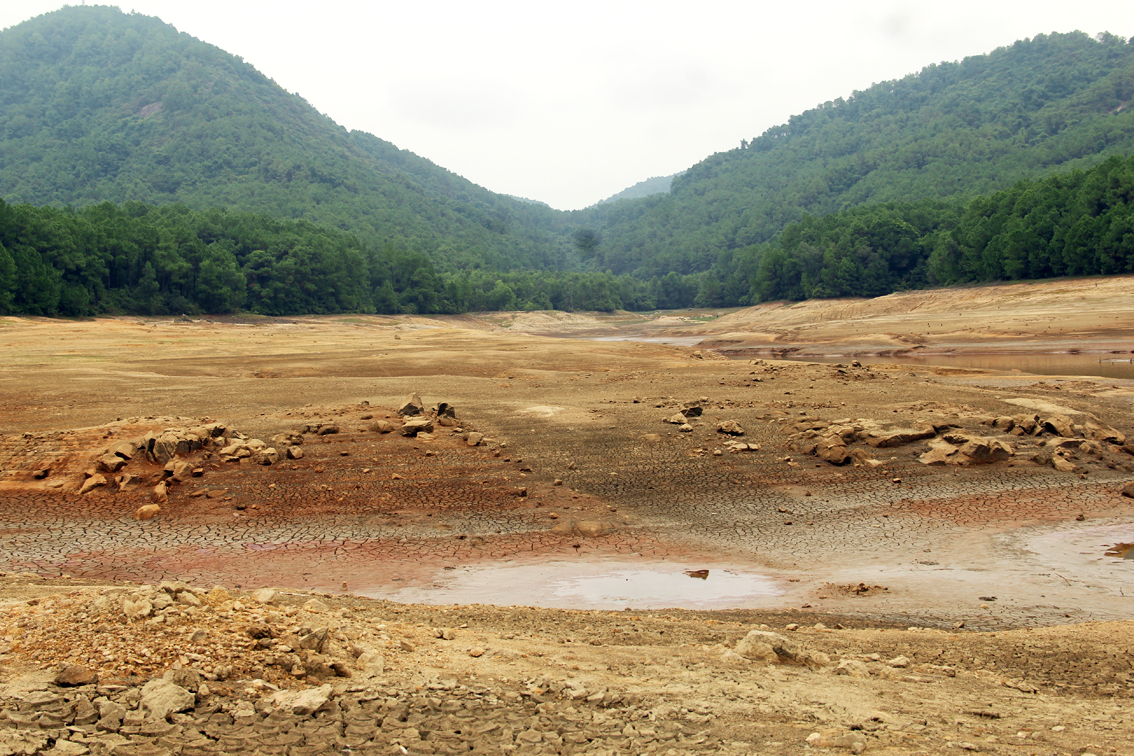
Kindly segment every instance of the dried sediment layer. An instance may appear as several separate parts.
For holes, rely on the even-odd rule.
[[[0,745],[15,753],[278,753],[419,753],[544,751],[558,753],[796,753],[808,745],[898,754],[1018,747],[1106,753],[1126,747],[1126,704],[1134,687],[1129,657],[1131,623],[990,634],[868,627],[834,615],[808,618],[751,612],[583,612],[485,607],[417,607],[326,595],[208,590],[180,583],[102,588],[0,574]]]

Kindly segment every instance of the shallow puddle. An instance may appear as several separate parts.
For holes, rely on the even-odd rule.
[[[446,572],[431,586],[365,590],[356,592],[364,595],[398,601],[432,604],[473,603],[583,609],[720,608],[748,608],[767,605],[784,593],[777,579],[731,567],[653,563],[646,565],[611,562],[590,563],[562,561],[539,564],[511,564],[468,567]]]

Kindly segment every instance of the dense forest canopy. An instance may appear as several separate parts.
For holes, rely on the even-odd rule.
[[[1134,134],[1134,45],[1113,35],[1050,34],[955,63],[940,64],[818,107],[671,178],[650,180],[596,207],[565,213],[533,201],[496,194],[370,134],[347,131],[237,58],[154,19],[105,7],[67,7],[0,33],[0,312],[38,314],[257,312],[267,314],[362,312],[444,313],[506,309],[638,309],[747,305],[770,299],[878,295],[899,289],[980,281],[1134,271],[1130,202]]]

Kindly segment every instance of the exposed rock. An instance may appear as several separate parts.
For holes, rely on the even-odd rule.
[[[959,449],[960,453],[977,463],[988,463],[1006,460],[1015,453],[1011,448],[999,440],[979,437],[969,437],[968,441]]]
[[[1126,496],[1124,497],[1134,498],[1134,482],[1126,484],[1120,491],[1121,495]]]
[[[831,464],[838,466],[844,465],[850,462],[852,458],[849,452],[846,444],[840,436],[826,436],[817,442],[814,452],[815,455]]]
[[[424,414],[424,405],[419,395],[415,391],[404,399],[398,408],[397,412],[400,416],[409,417],[418,416]]]
[[[309,716],[329,702],[333,688],[329,683],[320,687],[297,691],[280,691],[273,696],[272,701],[277,708],[289,711],[296,716]]]
[[[254,601],[261,604],[270,605],[275,602],[279,594],[278,590],[271,588],[263,588],[252,592],[251,596]]]
[[[1075,435],[1072,423],[1070,419],[1064,415],[1058,414],[1053,414],[1044,418],[1042,422],[1042,427],[1044,431],[1063,437],[1070,437]]]
[[[870,677],[869,667],[863,661],[848,659],[844,659],[839,662],[834,671],[835,675],[845,675],[853,678],[864,679]]]
[[[144,618],[150,615],[153,611],[153,605],[151,601],[143,597],[136,600],[126,596],[122,601],[122,611],[127,618],[132,620]]]
[[[184,711],[193,707],[195,703],[195,696],[192,692],[165,679],[155,679],[147,683],[141,690],[140,708],[146,715],[147,719],[156,720],[163,720],[173,713]]]
[[[133,519],[140,521],[150,520],[162,511],[160,505],[151,503],[138,508],[133,515]]]
[[[687,423],[684,423],[678,427],[678,432],[688,433],[694,431],[693,426]]]
[[[120,456],[108,453],[101,456],[97,462],[98,469],[107,473],[115,473],[125,466],[127,460]]]
[[[1104,426],[1089,420],[1085,425],[1086,435],[1093,440],[1121,446],[1126,443],[1126,438],[1125,434],[1109,426]]]
[[[86,480],[79,489],[79,494],[82,495],[88,493],[96,488],[105,486],[108,484],[108,480],[103,474],[95,474],[86,479]]]
[[[744,429],[734,420],[727,420],[718,424],[717,431],[719,433],[735,436],[740,436],[745,434]]]
[[[1054,455],[1051,460],[1051,465],[1057,470],[1061,472],[1074,472],[1077,470],[1077,466],[1069,460],[1059,455]]]
[[[55,684],[62,686],[80,686],[97,683],[99,674],[85,666],[77,664],[69,664],[57,673],[54,679]]]
[[[934,439],[929,442],[930,449],[919,457],[919,462],[926,465],[935,465],[958,464],[958,449],[945,439]]]
[[[891,448],[901,446],[915,441],[933,438],[936,434],[936,430],[931,426],[913,429],[905,428],[871,431],[865,438],[866,443],[876,448]]]
[[[400,431],[403,436],[411,437],[415,436],[419,433],[431,433],[434,429],[432,420],[426,417],[411,417],[405,421]]]
[[[142,483],[142,478],[132,473],[125,473],[120,478],[118,482],[120,492],[129,492],[138,488]]]
[[[252,461],[256,464],[264,466],[269,466],[278,463],[279,459],[279,455],[276,449],[272,447],[268,447],[255,452],[252,456]]]
[[[763,658],[762,654],[767,654],[764,645],[770,647],[779,662],[784,663],[812,666],[826,666],[830,661],[826,654],[810,650],[795,642],[777,633],[760,630],[751,630],[737,645],[735,652],[748,658]]]
[[[607,533],[607,528],[601,522],[585,520],[583,520],[576,523],[574,529],[580,536],[587,538],[597,538]]]

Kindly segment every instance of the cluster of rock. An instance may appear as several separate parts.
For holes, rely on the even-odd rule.
[[[1025,415],[993,417],[977,415],[908,427],[892,427],[874,420],[845,418],[831,421],[805,417],[794,420],[795,431],[786,441],[789,449],[818,457],[834,465],[843,465],[856,461],[867,463],[875,462],[863,447],[853,448],[856,442],[875,449],[897,448],[919,441],[928,441],[928,449],[918,457],[921,464],[971,466],[1005,461],[1017,455],[1017,439],[1024,437],[1043,438],[1040,452],[1028,458],[1034,463],[1052,466],[1061,471],[1079,472],[1083,469],[1070,458],[1076,452],[1101,456],[1106,450],[1134,453],[1134,448],[1127,448],[1124,434],[1113,428],[1090,420],[1080,426],[1061,414]],[[990,435],[964,430],[959,423],[966,419],[995,431]]]
[[[403,419],[400,427],[381,419],[369,427],[371,431],[386,433],[397,430],[404,436],[414,438],[431,439],[436,427],[449,427],[461,432],[468,445],[474,447],[480,445],[484,439],[483,434],[473,431],[464,432],[460,429],[455,406],[446,402],[441,402],[428,410],[417,392],[413,392],[402,401],[397,409],[397,414]]]
[[[133,513],[136,519],[149,520],[161,512],[161,505],[167,502],[170,486],[187,482],[190,478],[201,477],[204,473],[203,460],[216,458],[224,462],[238,462],[246,458],[258,465],[273,465],[283,457],[294,460],[303,458],[303,433],[287,433],[273,437],[270,445],[259,439],[250,438],[218,421],[198,426],[150,431],[137,438],[115,441],[95,459],[93,466],[84,471],[84,478],[78,488],[78,494],[85,495],[96,489],[113,486],[120,492],[131,492],[144,485],[152,486],[151,503],[140,507]],[[153,465],[163,465],[159,471],[153,471]],[[147,470],[136,469],[146,464]]]
[[[703,405],[707,400],[703,398],[698,401],[686,402],[679,411],[665,418],[664,422],[678,426],[677,431],[688,433],[693,431],[694,426],[690,421],[702,417],[704,410]],[[734,420],[726,420],[718,423],[716,432],[731,436],[742,436],[746,433],[741,425]]]
[[[794,422],[795,432],[788,437],[787,448],[802,453],[816,456],[831,464],[840,466],[856,461],[868,463],[874,461],[871,454],[862,449],[851,448],[854,443],[861,442],[875,449],[893,448],[936,436],[940,429],[953,426],[944,426],[940,428],[930,425],[913,428],[887,427],[874,420],[846,418],[829,421],[815,418],[801,417]]]

